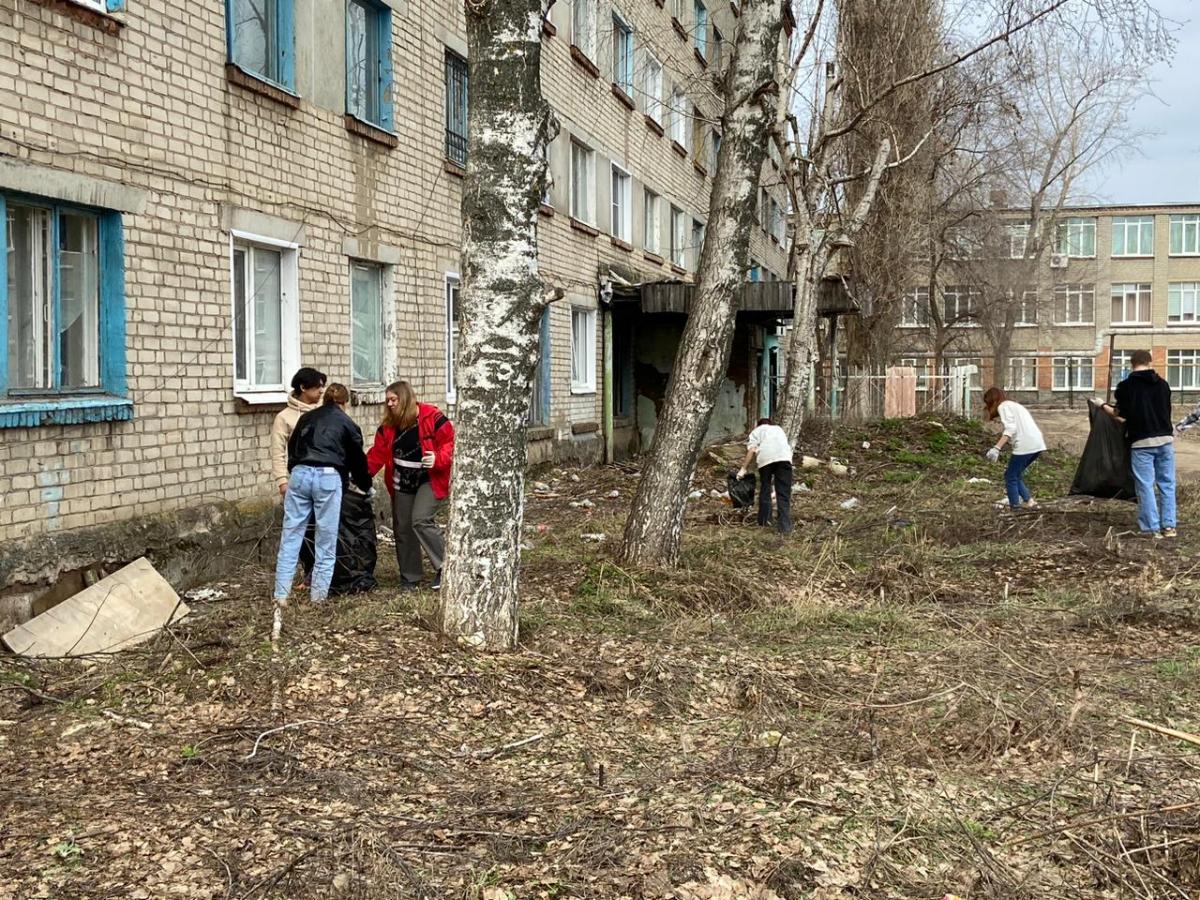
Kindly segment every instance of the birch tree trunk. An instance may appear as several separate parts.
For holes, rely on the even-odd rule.
[[[463,276],[460,317],[462,325],[457,371],[456,445],[441,615],[443,632],[474,648],[497,649],[511,648],[518,636],[518,580],[526,460],[526,424],[538,351],[538,324],[547,299],[538,275],[536,231],[537,210],[546,180],[546,164],[542,151],[556,126],[540,85],[541,29],[547,0],[479,0],[465,5],[469,53],[468,163],[462,205],[464,225]]]
[[[628,563],[675,565],[678,560],[687,493],[731,354],[739,294],[745,282],[759,181],[779,100],[775,74],[783,16],[783,0],[746,0],[743,6],[730,67],[723,84],[722,138],[693,303],[678,349],[644,472],[625,528],[621,557]]]
[[[816,330],[820,283],[828,266],[829,251],[822,240],[816,248],[808,247],[799,252],[796,268],[794,308],[791,335],[788,348],[784,388],[778,401],[777,422],[788,436],[794,447],[804,420],[818,336]]]

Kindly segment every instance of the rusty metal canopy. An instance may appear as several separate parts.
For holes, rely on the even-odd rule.
[[[771,313],[780,318],[791,318],[794,306],[793,283],[785,281],[762,281],[743,284],[738,296],[738,311],[750,313]],[[646,313],[673,313],[690,314],[697,286],[691,283],[675,281],[665,281],[640,284],[640,298],[642,311]]]

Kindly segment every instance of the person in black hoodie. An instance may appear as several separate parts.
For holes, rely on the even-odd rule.
[[[293,584],[299,551],[310,514],[316,514],[315,557],[311,581],[311,600],[319,604],[327,599],[335,565],[342,493],[349,479],[363,492],[369,491],[371,483],[364,452],[361,429],[344,411],[350,392],[344,385],[334,383],[327,386],[323,405],[303,414],[296,423],[288,442],[288,489],[284,498],[284,518],[277,564],[274,597],[276,604],[285,606]]]
[[[1171,391],[1168,383],[1151,368],[1152,357],[1148,351],[1138,350],[1131,354],[1132,372],[1117,387],[1115,394],[1116,405],[1103,404],[1105,411],[1124,424],[1125,436],[1131,447],[1131,464],[1138,500],[1138,526],[1142,534],[1156,538],[1176,538],[1175,459],[1173,441],[1174,428],[1171,416]]]

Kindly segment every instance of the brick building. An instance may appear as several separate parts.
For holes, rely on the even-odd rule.
[[[453,362],[467,99],[463,5],[445,0],[240,0],[198,4],[172,0],[8,0],[0,8],[0,218],[7,253],[0,256],[0,348],[0,546],[0,586],[81,566],[98,547],[80,533],[109,527],[107,542],[133,539],[112,525],[150,519],[154,531],[213,531],[226,508],[268,514],[273,502],[267,462],[268,430],[298,365],[313,365],[354,388],[354,414],[370,438],[381,411],[382,387],[399,376],[454,415]],[[737,7],[726,2],[576,0],[555,4],[544,28],[542,84],[563,126],[549,153],[554,180],[539,218],[542,275],[567,293],[543,321],[540,377],[531,414],[531,459],[600,459],[606,440],[637,448],[642,336],[608,322],[611,287],[692,279],[720,133],[714,83],[737,26]],[[768,162],[750,279],[767,279],[786,271],[784,194]],[[773,328],[768,320],[740,341],[742,355],[760,353]],[[17,537],[41,550],[44,566],[17,562]],[[605,390],[618,397],[611,434],[602,434]],[[741,398],[747,418],[758,410],[749,375]]]
[[[1030,283],[1007,287],[1022,295],[1013,317],[1011,357],[1007,373],[994,374],[989,344],[977,319],[975,303],[985,303],[988,287],[972,283],[972,272],[981,268],[971,261],[947,264],[937,300],[941,322],[946,326],[943,368],[960,363],[979,364],[978,390],[997,382],[1026,402],[1052,404],[1064,402],[1069,394],[1103,394],[1111,381],[1113,387],[1128,372],[1130,352],[1140,348],[1151,350],[1155,366],[1184,400],[1200,388],[1200,204],[1176,204],[1074,207],[1062,211],[1053,244],[1036,264]],[[928,288],[913,288],[904,298],[897,332],[895,361],[916,366],[922,379],[933,373],[935,328],[930,321]],[[1002,271],[1007,253],[1016,258],[1024,254],[1022,222],[1015,217],[991,272]]]

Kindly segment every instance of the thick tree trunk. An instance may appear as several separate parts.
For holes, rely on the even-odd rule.
[[[624,533],[621,555],[629,563],[674,565],[678,559],[687,492],[731,353],[739,292],[746,279],[750,241],[761,170],[765,159],[778,96],[775,72],[782,22],[783,0],[746,0],[743,6],[730,71],[725,80],[721,145],[697,281],[695,299],[684,329],[647,461]]]
[[[468,118],[469,153],[462,208],[464,224],[463,277],[460,317],[462,324],[457,372],[456,449],[443,591],[442,624],[443,632],[473,647],[499,650],[513,646],[518,635],[518,579],[526,458],[525,430],[538,351],[538,323],[547,298],[537,272],[536,220],[547,172],[542,150],[555,124],[540,87],[541,31],[545,0],[485,0],[466,6],[470,95]]]
[[[817,311],[820,283],[828,266],[828,250],[822,242],[816,249],[806,248],[798,254],[793,320],[787,357],[785,384],[778,405],[776,419],[795,447],[804,421],[811,377],[813,361],[816,357],[817,325]],[[836,359],[831,362],[836,372]]]

